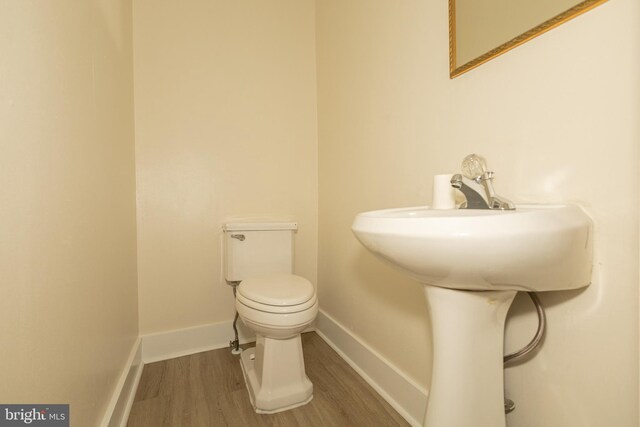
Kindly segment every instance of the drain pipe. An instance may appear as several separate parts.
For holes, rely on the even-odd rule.
[[[242,353],[242,350],[239,345],[239,336],[237,327],[237,323],[239,315],[236,308],[233,324],[234,335],[235,339],[230,342],[231,354],[238,355]],[[236,296],[236,289],[240,282],[239,280],[234,282],[228,282],[232,287],[234,298],[234,303]]]
[[[546,330],[546,318],[544,309],[536,293],[532,292],[527,292],[535,307],[538,318],[538,327],[535,335],[531,341],[524,347],[520,350],[510,354],[503,356],[503,365],[522,359],[524,357],[540,345],[544,337]],[[505,398],[504,405],[505,413],[511,413],[515,408],[515,404],[512,400]]]

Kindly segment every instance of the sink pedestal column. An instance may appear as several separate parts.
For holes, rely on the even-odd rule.
[[[425,285],[425,292],[431,320],[433,340],[433,357],[432,380],[423,427],[505,427],[503,369],[503,354],[504,326],[507,313],[517,291],[466,291]]]

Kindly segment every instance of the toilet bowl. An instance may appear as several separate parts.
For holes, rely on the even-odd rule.
[[[242,321],[254,331],[273,338],[284,339],[300,333],[315,319],[318,310],[317,298],[311,284],[305,279],[296,275],[279,274],[255,279],[250,279],[240,284],[236,297],[236,308]],[[288,294],[274,297],[274,284],[284,291],[290,287]],[[294,288],[296,281],[299,289]],[[249,291],[253,288],[253,292]]]
[[[236,308],[243,323],[256,333],[256,347],[244,351],[241,356],[241,365],[252,403],[257,413],[275,413],[306,404],[312,399],[313,386],[306,375],[300,334],[316,317],[318,310],[318,304],[313,285],[302,277],[289,274],[274,274],[267,276],[249,279],[240,283],[236,298]]]
[[[314,286],[306,279],[293,273],[293,231],[297,229],[296,223],[233,223],[224,225],[226,248],[225,278],[228,282],[237,286],[235,304],[239,317],[245,325],[256,333],[256,346],[241,352],[240,362],[251,402],[257,413],[274,413],[294,408],[308,403],[313,398],[313,386],[306,374],[300,333],[314,321],[318,311],[318,302]]]

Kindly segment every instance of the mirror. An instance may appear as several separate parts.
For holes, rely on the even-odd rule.
[[[606,1],[604,0],[449,0],[450,72],[450,77],[453,78],[470,70],[583,13]]]

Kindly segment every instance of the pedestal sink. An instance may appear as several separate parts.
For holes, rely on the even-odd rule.
[[[359,241],[370,251],[424,285],[433,331],[433,371],[427,410],[423,425],[430,427],[505,427],[503,379],[503,339],[506,314],[517,291],[557,291],[584,287],[590,283],[592,264],[592,223],[588,215],[577,205],[518,205],[515,210],[438,210],[422,207],[381,210],[356,215],[352,228]]]

